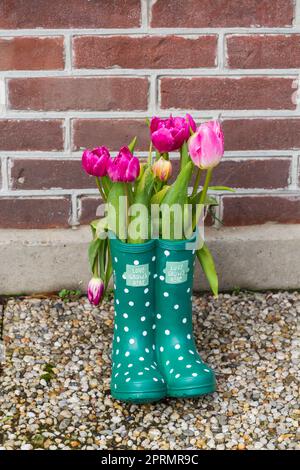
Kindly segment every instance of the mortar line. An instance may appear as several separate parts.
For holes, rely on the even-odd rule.
[[[30,151],[0,151],[0,156],[4,157],[28,159],[35,158],[56,159],[60,160],[65,159],[69,160],[81,158],[82,151],[64,152],[52,152]],[[225,151],[224,158],[227,159],[246,159],[250,158],[254,159],[271,158],[291,158],[295,150],[288,149],[286,150],[257,150],[241,151]],[[137,151],[134,153],[138,156],[144,156],[147,151],[146,149],[143,151]],[[179,158],[179,155],[175,152],[170,152],[170,158],[173,159]],[[113,155],[117,154],[117,150],[110,153]]]
[[[34,198],[45,198],[56,199],[64,196],[77,197],[88,196],[99,197],[99,193],[96,187],[94,188],[68,189],[63,189],[55,188],[57,189],[13,190],[4,190],[0,193],[1,197]],[[278,195],[283,196],[295,195],[299,196],[299,188],[292,189],[278,188],[271,189],[269,188],[264,189],[262,188],[236,188],[236,192],[233,197],[240,196],[240,197],[247,196],[265,196],[267,195],[274,196]],[[229,193],[220,191],[211,191],[211,194],[221,196]]]
[[[295,4],[294,13],[295,11],[294,20],[294,26],[295,28],[299,27],[300,23],[300,4],[299,0],[295,0]]]
[[[151,74],[150,79],[149,92],[148,109],[149,113],[155,115],[157,111],[157,106],[158,92],[157,85],[158,77],[156,76],[152,76]]]
[[[0,78],[44,78],[77,77],[89,79],[96,77],[120,77],[133,78],[154,76],[159,74],[160,76],[175,77],[179,76],[182,77],[207,77],[236,78],[253,77],[262,78],[266,76],[272,78],[293,78],[299,75],[299,69],[220,69],[216,67],[207,68],[204,67],[200,68],[182,68],[178,69],[168,68],[153,68],[133,69],[129,68],[89,69],[52,70],[32,71],[28,70],[20,71],[0,71]]]
[[[70,137],[71,131],[71,124],[70,117],[66,117],[64,121],[64,151],[69,153],[71,152],[70,143],[71,135]]]
[[[65,63],[65,67],[64,71],[69,73],[69,75],[72,71],[72,36],[70,35],[65,35],[64,38],[64,49]]]
[[[6,93],[6,82],[4,77],[2,78],[0,78],[0,116],[5,115],[7,110]]]
[[[71,197],[71,212],[70,225],[75,226],[79,225],[79,222],[77,210],[77,196],[75,192],[72,192]]]
[[[148,32],[149,26],[148,20],[149,16],[149,4],[148,0],[141,0],[141,26],[143,29],[143,30]]]
[[[141,111],[87,111],[83,110],[73,111],[25,111],[9,110],[1,119],[35,120],[36,119],[43,120],[56,119],[61,120],[65,118],[82,119],[125,119],[129,118],[136,119],[143,119],[149,115],[149,109]],[[170,112],[179,114],[188,113],[192,114],[194,119],[204,121],[212,118],[217,114],[222,113],[222,119],[238,120],[246,118],[251,119],[263,118],[268,119],[300,118],[300,110],[277,110],[263,109],[243,110],[213,109],[197,109],[169,108],[159,110],[160,117],[169,117]]]
[[[218,62],[217,66],[219,71],[223,73],[224,73],[224,34],[222,33],[220,33],[218,38],[217,53],[217,62]]]
[[[9,190],[8,175],[8,159],[6,156],[2,156],[4,157],[1,157],[1,168],[2,186],[0,192],[0,196],[3,192],[4,193]]]
[[[297,188],[299,192],[299,187],[298,183],[299,177],[299,153],[294,153],[293,157],[292,155],[291,170],[291,181],[289,187],[290,190],[297,190]]]
[[[298,20],[299,16],[299,7],[297,3],[295,19],[297,20],[295,25],[283,27],[228,27],[230,28],[213,27],[195,28],[197,27],[185,28],[181,27],[180,29],[175,27],[165,28],[153,28],[149,26],[147,30],[143,24],[141,27],[131,28],[68,28],[46,29],[0,29],[0,37],[32,36],[37,37],[59,37],[70,33],[71,35],[75,34],[81,36],[89,35],[98,36],[121,35],[140,35],[147,34],[155,36],[160,35],[190,35],[225,34],[247,34],[251,35],[260,34],[296,34],[300,32],[300,24]]]

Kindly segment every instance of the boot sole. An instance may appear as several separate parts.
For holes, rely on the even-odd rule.
[[[121,401],[138,404],[155,402],[160,400],[166,397],[166,392],[159,392],[155,393],[151,392],[142,392],[132,393],[110,391],[113,398]]]
[[[214,393],[216,390],[216,383],[213,382],[204,386],[194,388],[172,389],[168,389],[167,394],[168,397],[184,398],[193,397],[209,394]]]

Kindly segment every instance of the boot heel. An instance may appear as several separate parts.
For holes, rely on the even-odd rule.
[[[156,307],[155,315],[156,329],[156,351],[158,364],[167,384],[167,390],[168,396],[182,398],[202,395],[215,392],[216,386],[215,374],[209,366],[203,362],[197,350],[193,334],[192,315],[192,296],[195,254],[195,250],[187,248],[187,243],[192,243],[194,239],[189,240],[177,241],[157,240],[157,277],[155,281]]]

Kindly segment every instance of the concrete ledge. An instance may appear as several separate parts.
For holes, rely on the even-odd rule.
[[[79,288],[84,290],[90,276],[87,258],[87,246],[90,239],[90,227],[81,227],[77,229],[25,230],[0,230],[0,294],[12,294],[49,292],[58,291],[63,288]],[[206,234],[206,239],[215,257],[217,268],[219,274],[221,290],[229,290],[235,288],[244,288],[260,290],[269,289],[300,289],[300,225],[265,225],[260,226],[214,229],[207,229]],[[195,289],[200,290],[206,290],[207,286],[198,268],[195,278]]]

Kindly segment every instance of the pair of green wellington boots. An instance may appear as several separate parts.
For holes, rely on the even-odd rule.
[[[197,351],[193,335],[192,318],[192,293],[195,258],[195,250],[186,248],[186,241],[151,240],[142,244],[125,244],[114,238],[110,238],[110,244],[114,275],[115,305],[114,338],[113,337],[111,393],[115,399],[136,403],[145,403],[159,400],[165,397],[192,397],[214,392],[216,387],[214,372],[201,359]]]

